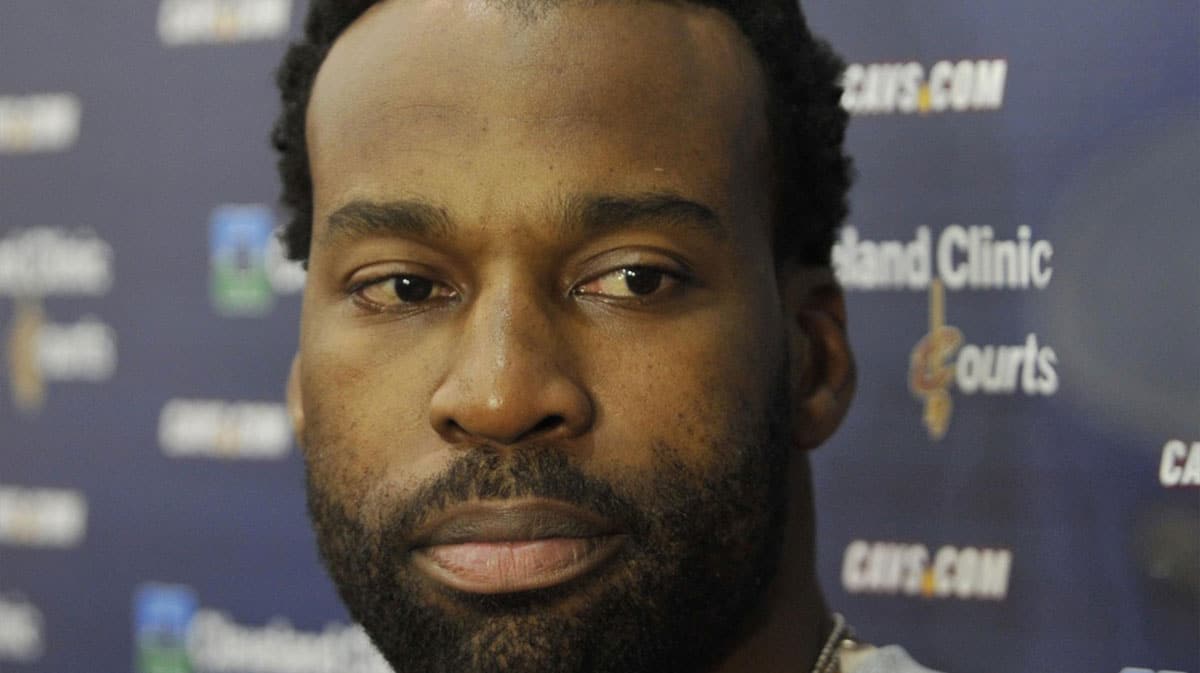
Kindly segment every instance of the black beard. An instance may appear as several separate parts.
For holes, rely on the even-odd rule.
[[[653,471],[610,483],[583,473],[571,460],[570,451],[535,445],[510,451],[469,450],[444,473],[409,496],[387,517],[381,533],[370,532],[329,495],[308,464],[308,503],[322,559],[349,610],[397,673],[600,673],[701,672],[715,665],[741,640],[777,566],[786,509],[788,449],[782,399],[753,427],[727,432],[723,441],[707,448],[716,463],[702,472],[679,461],[680,451],[670,446],[655,446]],[[623,549],[601,569],[554,588],[512,594],[478,595],[454,591],[436,584],[413,567],[405,544],[424,521],[447,506],[473,499],[501,499],[535,497],[561,500],[599,513],[629,534]]]

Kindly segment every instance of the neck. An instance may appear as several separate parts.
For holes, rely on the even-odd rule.
[[[811,483],[807,456],[799,455],[792,461],[789,477],[790,495],[784,536],[778,570],[766,589],[762,603],[750,619],[751,627],[746,637],[711,673],[809,673],[833,625],[815,576],[813,507],[811,496]]]

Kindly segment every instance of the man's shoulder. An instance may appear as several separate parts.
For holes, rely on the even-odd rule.
[[[914,661],[902,647],[895,645],[882,647],[863,653],[853,668],[845,673],[937,673],[937,672],[922,666]]]

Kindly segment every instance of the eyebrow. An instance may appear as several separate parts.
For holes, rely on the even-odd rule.
[[[584,231],[590,232],[610,230],[648,221],[663,226],[698,231],[719,239],[725,237],[726,232],[719,218],[713,209],[701,203],[667,192],[654,192],[634,195],[588,195],[575,197],[568,200],[568,222]]]
[[[327,218],[328,226],[322,237],[323,243],[333,243],[338,239],[377,236],[413,236],[432,239],[447,238],[452,234],[454,227],[446,210],[419,199],[407,199],[387,202],[375,202],[363,200],[354,200],[340,207]]]
[[[572,196],[565,199],[560,225],[563,234],[605,232],[640,224],[697,231],[718,239],[724,238],[727,232],[713,209],[701,203],[666,191],[629,195],[594,194]],[[327,219],[328,226],[321,239],[328,245],[338,240],[377,236],[407,236],[437,240],[452,238],[456,233],[457,227],[448,210],[421,199],[405,199],[385,202],[354,200],[337,209]]]

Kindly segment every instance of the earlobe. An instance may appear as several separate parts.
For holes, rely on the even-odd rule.
[[[300,356],[298,352],[293,358],[290,368],[286,386],[286,404],[297,442],[302,443],[305,423],[302,400],[302,391],[300,379]]]
[[[841,289],[829,268],[794,265],[789,263],[782,268],[779,279],[787,324],[790,361],[792,426],[793,444],[802,451],[816,448],[831,436],[846,415],[855,390],[856,375],[854,362],[847,338],[845,305]]]

